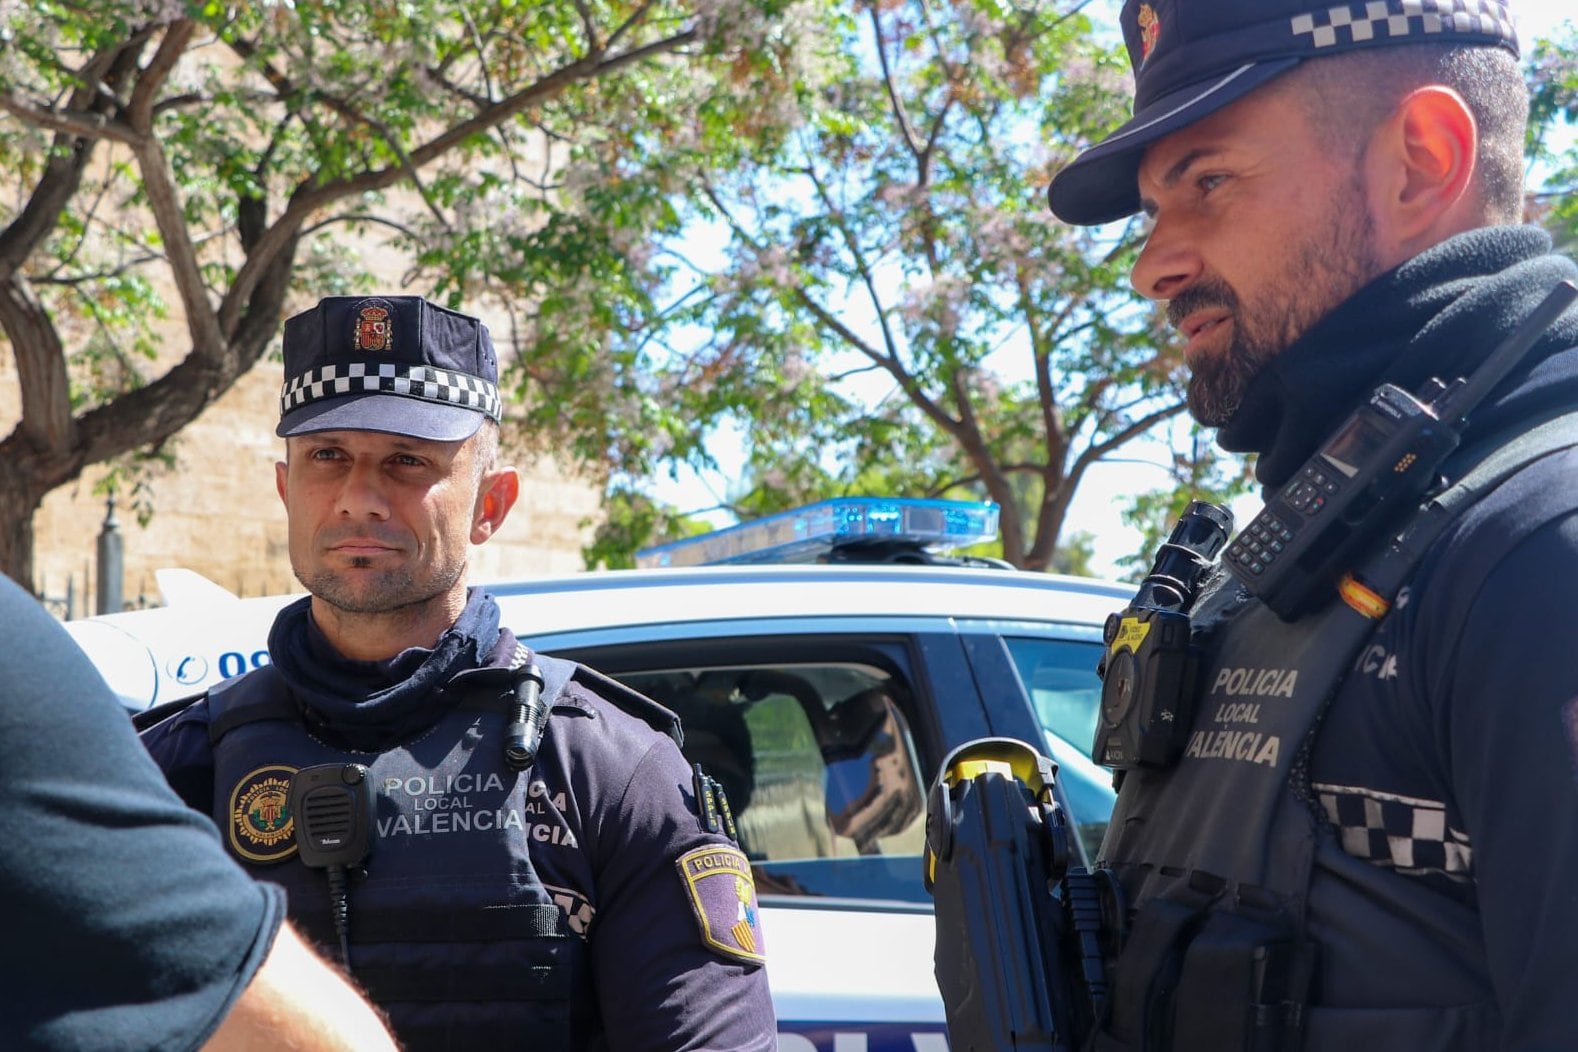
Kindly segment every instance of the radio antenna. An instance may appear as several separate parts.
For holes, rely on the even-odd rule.
[[[1469,379],[1453,385],[1439,398],[1437,411],[1440,421],[1455,428],[1490,390],[1494,388],[1521,359],[1552,323],[1562,314],[1578,295],[1578,286],[1564,279],[1543,299],[1513,333],[1488,355],[1482,366]]]

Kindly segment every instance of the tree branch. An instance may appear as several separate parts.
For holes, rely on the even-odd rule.
[[[148,134],[151,130],[151,120],[155,98],[186,51],[197,27],[196,23],[189,19],[180,19],[167,28],[154,56],[138,77],[130,99],[125,109],[127,122],[141,134]]]
[[[21,274],[13,272],[0,288],[0,330],[4,331],[16,360],[21,398],[21,414],[18,430],[24,441],[37,453],[57,453],[71,448],[76,443],[76,423],[71,410],[65,351],[58,334],[45,309]]]
[[[40,106],[19,98],[11,92],[0,93],[0,108],[26,123],[75,138],[94,139],[107,139],[129,145],[137,140],[137,133],[129,126],[102,113],[79,111],[52,106]]]
[[[603,48],[612,48],[628,33],[641,23],[645,21],[652,7],[652,0],[644,0],[631,11],[628,18],[613,30]],[[694,29],[689,32],[695,35]]]
[[[919,159],[924,149],[905,110],[886,51],[887,42],[882,29],[880,5],[872,4],[869,8],[869,12],[877,55],[881,66],[883,83],[887,92],[891,108],[908,150]]]
[[[278,258],[285,244],[294,243],[310,214],[342,198],[389,187],[404,178],[408,167],[415,170],[465,141],[521,113],[537,101],[558,94],[569,85],[592,79],[679,47],[696,38],[695,30],[688,30],[602,60],[584,59],[569,63],[504,100],[482,108],[474,117],[454,125],[411,152],[406,165],[372,170],[324,184],[301,183],[292,194],[283,213],[263,235],[238,272],[218,311],[221,330],[229,332],[263,271]]]
[[[213,306],[208,297],[200,266],[176,188],[171,180],[168,161],[157,136],[149,136],[139,140],[134,148],[150,210],[163,240],[173,279],[185,310],[187,326],[193,342],[192,354],[218,363],[227,350],[225,336]]]
[[[855,266],[877,319],[887,353],[872,358],[897,376],[908,373],[899,364],[899,347],[887,318],[887,309],[877,289],[873,273],[858,240],[846,221],[844,211],[834,202],[826,185],[817,172],[813,163],[808,160],[803,172],[811,181],[818,198],[834,221]]]

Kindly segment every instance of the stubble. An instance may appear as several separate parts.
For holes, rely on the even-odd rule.
[[[1230,421],[1239,408],[1250,384],[1271,360],[1283,352],[1329,312],[1382,271],[1374,245],[1373,225],[1365,208],[1362,178],[1356,173],[1345,194],[1334,200],[1326,218],[1315,226],[1316,233],[1293,250],[1277,282],[1268,286],[1260,304],[1246,307],[1228,283],[1216,277],[1201,278],[1168,304],[1167,317],[1175,327],[1189,314],[1205,308],[1229,311],[1233,328],[1231,341],[1224,352],[1207,356],[1194,363],[1187,389],[1187,406],[1192,416],[1204,426],[1221,427]]]

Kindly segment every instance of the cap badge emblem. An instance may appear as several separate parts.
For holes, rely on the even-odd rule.
[[[377,352],[388,351],[392,344],[392,325],[390,319],[390,311],[384,307],[370,305],[362,307],[357,318],[353,343],[355,351]]]
[[[1142,64],[1148,59],[1158,43],[1161,30],[1161,22],[1154,8],[1149,4],[1142,4],[1138,12],[1137,21],[1140,33],[1141,60]]]

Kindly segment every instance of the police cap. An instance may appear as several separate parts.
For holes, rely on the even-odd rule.
[[[1505,47],[1517,55],[1516,32],[1505,0],[1368,0],[1335,4],[1305,0],[1125,0],[1120,21],[1135,76],[1134,116],[1059,172],[1048,188],[1051,211],[1066,222],[1088,226],[1120,219],[1140,210],[1136,173],[1146,146],[1224,107],[1306,59],[1360,49],[1432,42]]]
[[[318,305],[285,321],[283,339],[285,378],[280,400],[281,420],[275,432],[281,437],[333,430],[377,431],[439,441],[458,441],[472,436],[485,418],[499,421],[503,412],[497,384],[497,359],[488,329],[477,319],[412,296],[336,297],[323,298]]]

